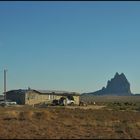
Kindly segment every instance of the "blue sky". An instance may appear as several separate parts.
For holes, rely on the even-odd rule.
[[[81,93],[84,92],[96,91],[106,85],[108,80],[112,78],[116,72],[122,73],[123,71],[131,85],[131,89],[133,93],[140,93],[140,85],[139,87],[140,79],[140,54],[140,2],[120,2],[109,2],[79,1],[75,2],[69,1],[65,2],[63,1],[29,2],[24,1],[20,2],[9,1],[5,2],[0,2],[0,92],[3,92],[3,70],[4,68],[8,69],[7,76],[7,90],[31,87],[35,89],[50,89],[61,90],[76,91]]]

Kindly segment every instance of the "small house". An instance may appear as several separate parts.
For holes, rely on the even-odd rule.
[[[51,103],[54,100],[58,100],[62,97],[65,97],[72,96],[74,100],[74,103],[75,105],[79,105],[79,94],[75,92],[60,91],[54,90],[39,90],[29,89],[27,90],[19,89],[17,90],[11,90],[7,92],[6,93],[6,99],[9,100],[17,102],[17,104],[26,105],[24,104],[31,105],[32,105],[45,102],[47,103]]]

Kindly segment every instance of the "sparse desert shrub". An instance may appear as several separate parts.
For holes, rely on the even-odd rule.
[[[41,112],[34,112],[34,116],[32,116],[36,119],[42,119],[43,117],[43,113]]]
[[[137,106],[136,111],[140,111],[140,107],[138,107]]]
[[[36,119],[43,120],[47,120],[54,119],[56,116],[51,115],[51,113],[45,110],[43,111],[34,112],[33,118],[34,117]]]
[[[135,102],[136,103],[130,102],[113,102],[111,103],[107,103],[107,108],[110,108],[114,110],[137,110],[138,112],[138,108],[140,107],[140,104]]]
[[[17,111],[11,110],[13,111],[9,111],[5,112],[4,118],[2,119],[7,120],[13,120],[13,119],[17,120],[18,118],[19,113]]]
[[[24,112],[20,112],[18,116],[18,119],[21,120],[32,120],[33,112],[34,111],[22,111]]]
[[[40,119],[44,120],[48,120],[53,119],[57,116],[55,115],[56,116],[51,115],[51,114],[50,112],[45,110],[41,111],[26,110],[24,111],[17,111],[11,110],[13,111],[9,111],[5,112],[5,113],[3,117],[4,120],[13,120],[13,119],[22,121],[25,120],[39,119],[40,121]]]
[[[11,138],[15,139],[19,138],[30,139],[30,138],[37,139],[60,139],[58,138],[64,139],[68,138],[69,139],[75,138],[80,139],[97,139],[100,134],[102,139],[109,139],[118,138],[116,139],[139,138],[140,136],[140,131],[139,133],[140,125],[140,112],[136,111],[131,111],[127,110],[123,111],[115,110],[100,110],[102,109],[97,110],[91,109],[85,110],[80,107],[75,109],[62,108],[54,107],[50,107],[46,108],[16,108],[10,109],[12,108],[7,108],[4,110],[0,110],[1,114],[0,115],[0,138]],[[115,105],[111,104],[110,105],[119,107],[122,106],[128,107],[133,105],[126,105],[120,102],[118,106],[116,101]],[[2,118],[16,118],[16,120],[7,120]],[[140,106],[137,104],[133,106]]]

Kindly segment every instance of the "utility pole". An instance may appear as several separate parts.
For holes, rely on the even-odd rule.
[[[4,70],[4,101],[6,101],[6,74],[7,70],[5,68]]]

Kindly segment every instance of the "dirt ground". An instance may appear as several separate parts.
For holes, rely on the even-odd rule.
[[[97,109],[101,109],[107,106],[103,105],[88,105],[86,106],[66,106],[66,108],[73,109],[77,109],[75,108],[82,109],[86,109],[84,110],[91,109],[96,110]]]
[[[44,108],[20,107],[14,107],[0,108],[0,138],[3,139],[140,139],[140,112],[128,111],[122,111],[108,110],[103,108],[105,107],[93,105],[85,107],[48,107]]]

